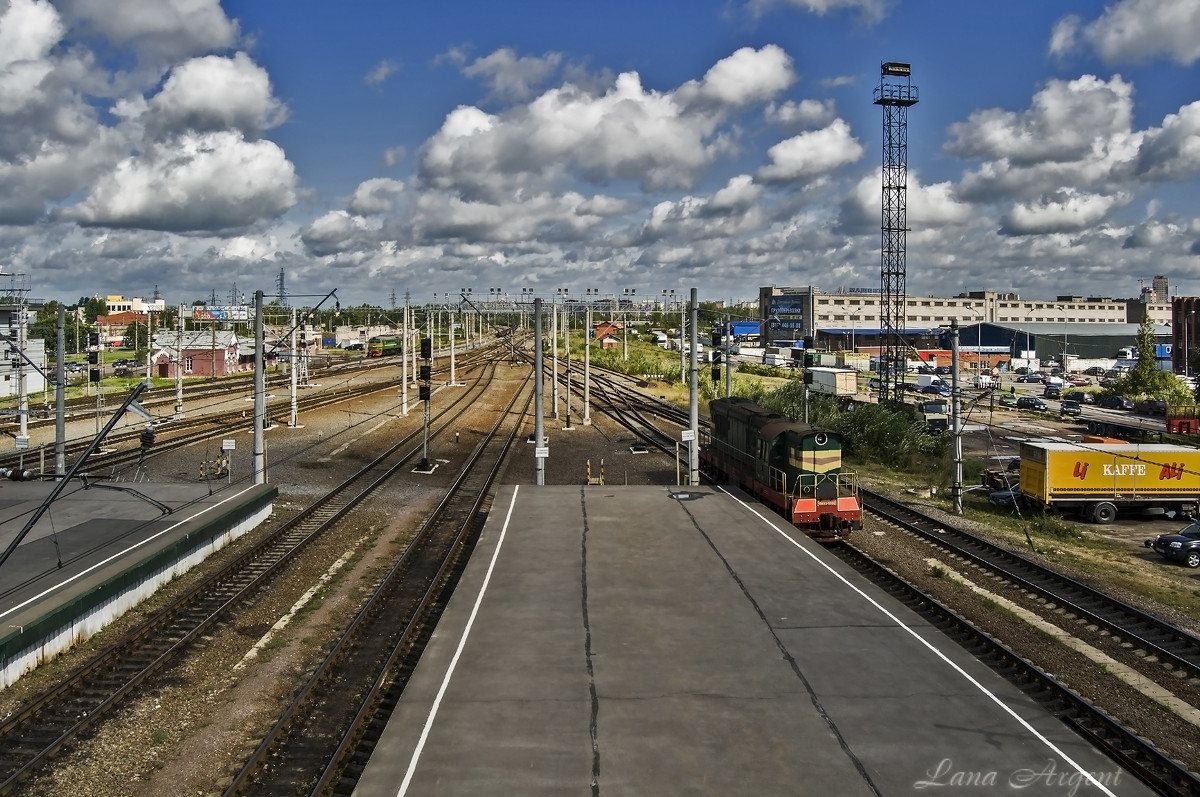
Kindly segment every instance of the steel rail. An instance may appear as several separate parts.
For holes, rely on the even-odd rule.
[[[991,573],[999,574],[1018,587],[1033,592],[1154,655],[1163,665],[1195,677],[1200,676],[1200,638],[1151,614],[1010,550],[998,546],[967,531],[929,517],[908,506],[873,492],[862,490],[865,508],[883,518]]]
[[[415,430],[256,545],[102,651],[35,698],[0,724],[0,795],[11,794],[18,784],[72,739],[112,710],[124,696],[157,672],[231,610],[257,592],[314,539],[385,480],[377,474],[398,458],[402,464],[420,455],[420,430]],[[439,434],[451,425],[454,407],[468,407],[487,387],[481,378],[436,417],[446,420],[431,433]],[[369,485],[350,500],[344,495],[365,481]]]
[[[1200,779],[1114,719],[1108,716],[1053,677],[980,630],[970,622],[851,545],[847,544],[828,549],[834,554],[940,630],[1051,713],[1058,717],[1160,794],[1200,796]]]
[[[251,794],[323,794],[337,781],[338,790],[345,791],[354,778],[341,774],[370,724],[386,723],[386,714],[379,714],[385,693],[391,706],[404,686],[398,682],[403,661],[410,672],[424,645],[418,636],[427,639],[453,589],[451,574],[460,574],[481,526],[480,510],[529,411],[533,396],[528,379],[463,465],[453,484],[400,557],[228,786],[224,797]],[[512,421],[513,410],[523,395],[524,407]],[[357,690],[370,679],[371,686],[360,694]],[[308,731],[314,724],[322,729],[319,735]],[[506,423],[512,426],[505,435],[499,431]],[[295,724],[301,720],[307,725],[303,730]]]

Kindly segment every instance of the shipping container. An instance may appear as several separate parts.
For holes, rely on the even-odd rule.
[[[857,372],[852,370],[823,367],[810,367],[805,372],[804,380],[810,391],[835,396],[854,396],[857,392]]]
[[[1023,442],[1021,449],[1020,484],[1023,496],[1036,505],[1061,511],[1075,512],[1085,519],[1100,523],[1111,523],[1119,511],[1157,509],[1189,516],[1195,512],[1200,494],[1200,450],[1168,444],[1084,444],[1064,442]]]
[[[871,360],[870,355],[866,353],[852,352],[845,351],[837,353],[837,360],[835,364],[838,367],[850,368],[862,372],[870,371]]]

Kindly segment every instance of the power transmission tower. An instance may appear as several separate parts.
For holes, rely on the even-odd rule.
[[[874,103],[883,107],[881,294],[880,314],[882,343],[879,361],[881,386],[880,401],[902,401],[902,385],[907,367],[907,345],[904,339],[906,327],[906,233],[907,109],[918,102],[918,89],[911,84],[911,65],[906,63],[884,62],[881,66],[881,81],[874,93]]]

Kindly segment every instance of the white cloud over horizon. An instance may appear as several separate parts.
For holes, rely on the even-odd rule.
[[[644,290],[701,279],[719,296],[752,295],[759,284],[817,284],[827,288],[878,284],[880,179],[878,120],[843,99],[863,77],[842,64],[822,74],[808,52],[767,23],[794,19],[849,26],[856,37],[904,6],[879,0],[752,0],[737,7],[756,44],[713,45],[685,70],[627,54],[596,63],[567,46],[440,44],[424,75],[453,75],[435,115],[419,116],[418,58],[388,42],[370,47],[330,79],[330,116],[357,102],[373,103],[367,122],[327,121],[302,103],[297,79],[273,71],[250,35],[213,0],[6,0],[0,14],[0,261],[47,277],[48,291],[136,293],[158,279],[188,300],[228,282],[273,284],[277,268],[321,294],[336,278],[350,301],[378,301],[380,285],[455,283],[517,287],[605,282]],[[910,284],[918,291],[984,289],[996,276],[1039,289],[1094,274],[1173,272],[1200,285],[1200,214],[1182,196],[1200,177],[1200,97],[1146,115],[1135,78],[1100,67],[1155,62],[1180,71],[1200,63],[1200,11],[1164,0],[1119,0],[1091,16],[1065,15],[1030,39],[1059,61],[1019,102],[963,104],[941,129],[921,128],[937,158],[909,164]],[[377,138],[324,140],[336,125],[380,129]],[[342,169],[367,139],[374,171]],[[104,276],[78,278],[81,266],[102,258]]]

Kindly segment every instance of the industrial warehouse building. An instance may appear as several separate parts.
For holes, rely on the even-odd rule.
[[[977,290],[951,297],[906,296],[905,340],[917,349],[948,349],[950,323],[958,323],[961,351],[995,355],[993,359],[1021,358],[1060,359],[1064,352],[1080,359],[1116,358],[1121,349],[1133,348],[1143,319],[1152,321],[1161,359],[1171,360],[1173,349],[1181,371],[1184,351],[1195,338],[1195,312],[1185,311],[1195,303],[1200,310],[1200,299],[1160,299],[1153,288],[1144,288],[1137,299],[1114,299],[1110,297],[1059,296],[1052,300],[1029,300],[1010,293]],[[759,313],[767,345],[784,345],[811,338],[814,348],[832,351],[877,349],[881,344],[881,296],[877,288],[826,293],[813,286],[797,288],[770,286],[759,289]]]

